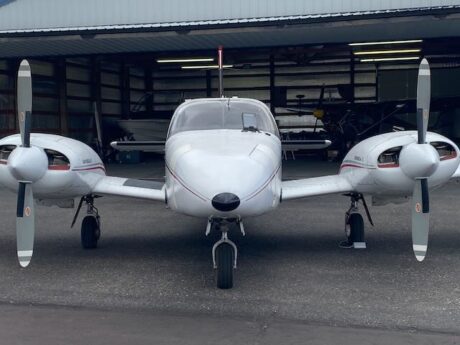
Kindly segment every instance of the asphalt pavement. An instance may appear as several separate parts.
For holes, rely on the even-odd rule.
[[[431,194],[431,228],[428,255],[423,263],[417,262],[411,248],[410,213],[408,204],[371,207],[375,228],[365,221],[367,250],[344,250],[337,246],[344,237],[343,231],[344,214],[349,205],[347,197],[331,195],[284,203],[272,213],[245,221],[246,237],[233,228],[229,235],[239,248],[239,258],[233,290],[216,290],[215,273],[212,268],[211,247],[221,234],[213,233],[205,238],[206,220],[174,214],[159,203],[113,197],[98,198],[97,205],[102,216],[102,233],[98,249],[84,251],[80,245],[79,221],[74,229],[69,228],[75,210],[38,207],[36,216],[37,228],[34,256],[29,268],[21,269],[17,263],[15,237],[16,195],[0,189],[0,344],[63,344],[107,344],[179,343],[186,344],[220,343],[261,344],[269,343],[342,344],[355,343],[378,344],[394,343],[435,344],[460,344],[460,216],[459,210],[460,185],[452,182]],[[314,161],[299,160],[285,162],[285,178],[297,178],[335,173],[338,165]],[[164,166],[159,160],[136,166],[109,166],[109,174],[133,177],[162,179]]]

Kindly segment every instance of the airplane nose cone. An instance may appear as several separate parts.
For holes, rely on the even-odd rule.
[[[215,209],[219,211],[230,211],[234,210],[238,207],[240,203],[240,199],[235,194],[229,193],[220,193],[215,196],[212,200],[212,204]]]

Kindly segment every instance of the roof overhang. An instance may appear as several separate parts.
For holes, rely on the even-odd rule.
[[[460,27],[460,6],[390,11],[361,12],[336,15],[297,16],[198,22],[150,24],[76,28],[11,31],[0,32],[0,57],[76,56],[81,55],[152,52],[165,52],[203,50],[213,49],[219,45],[223,45],[227,48],[247,48],[293,46],[324,43],[343,43],[365,41],[451,37],[459,37]]]

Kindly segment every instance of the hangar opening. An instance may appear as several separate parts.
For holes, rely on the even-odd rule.
[[[284,7],[271,0],[272,7],[249,6],[246,2],[228,4],[225,8],[213,7],[209,1],[198,2],[195,9],[188,5],[181,9],[176,0],[167,6],[160,6],[158,1],[136,1],[137,7],[118,1],[111,4],[119,15],[108,17],[95,5],[88,1],[76,3],[63,0],[51,16],[28,0],[15,0],[0,5],[0,137],[18,132],[15,75],[21,58],[28,58],[31,63],[33,78],[33,131],[66,135],[93,145],[98,138],[97,121],[102,124],[103,144],[106,148],[110,141],[122,137],[139,140],[164,140],[172,113],[185,99],[218,97],[218,77],[216,47],[224,45],[224,79],[225,95],[258,99],[267,104],[275,116],[282,135],[287,138],[331,138],[337,151],[345,151],[356,142],[377,133],[415,128],[416,75],[420,58],[427,57],[432,69],[432,98],[430,128],[460,142],[459,104],[460,42],[457,29],[460,22],[460,7],[453,2],[400,1],[390,9],[383,4],[345,5],[337,0],[325,5],[316,0],[308,6],[303,1],[295,1]],[[90,11],[90,16],[72,16]],[[213,11],[199,11],[205,7]]]

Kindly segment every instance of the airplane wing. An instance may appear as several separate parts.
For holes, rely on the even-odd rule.
[[[350,192],[354,190],[350,182],[344,177],[340,175],[330,175],[326,176],[286,181],[282,181],[282,201],[287,200],[319,195],[339,193]]]
[[[330,146],[332,141],[328,140],[282,140],[282,149],[285,150],[289,151],[300,150],[315,150],[324,149]]]
[[[111,143],[111,146],[115,149],[119,151],[137,151],[150,152],[163,153],[165,148],[165,141],[116,141]],[[325,149],[331,145],[331,141],[327,140],[282,140],[282,149],[290,151],[295,150],[314,150]]]
[[[129,197],[145,199],[166,202],[166,197],[164,183],[155,181],[113,177],[106,176],[97,182],[93,189],[94,194],[112,195]]]
[[[119,151],[138,151],[149,152],[164,153],[165,147],[165,141],[116,141],[111,143],[111,146],[115,149]]]

